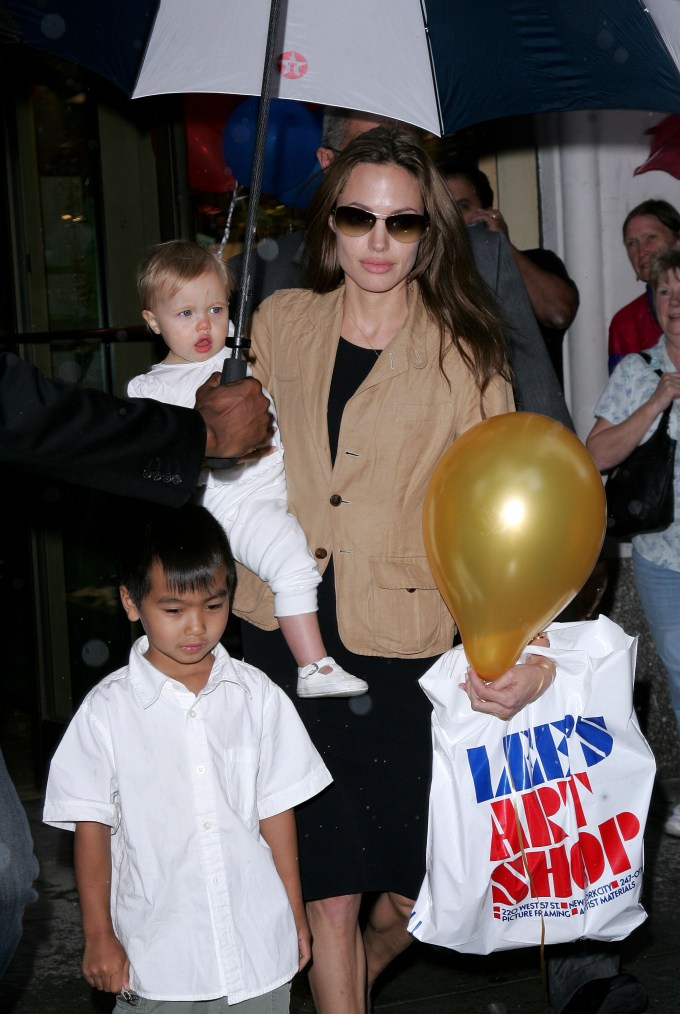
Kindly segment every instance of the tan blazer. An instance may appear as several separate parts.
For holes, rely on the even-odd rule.
[[[384,350],[370,374],[344,408],[335,465],[331,466],[327,424],[327,402],[342,320],[344,287],[322,296],[303,289],[281,290],[264,301],[254,315],[252,331],[253,372],[274,396],[284,448],[290,511],[298,517],[322,573],[333,555],[340,637],[349,650],[365,655],[428,657],[450,648],[456,627],[437,589],[426,558],[422,530],[423,495],[435,465],[457,436],[481,420],[479,392],[459,354],[451,351],[445,362],[450,385],[439,371],[439,331],[429,320],[419,295],[413,299],[405,325]],[[274,629],[273,598],[265,583],[240,567],[234,612],[263,629]],[[483,402],[487,416],[514,410],[510,386],[499,378],[490,384]]]

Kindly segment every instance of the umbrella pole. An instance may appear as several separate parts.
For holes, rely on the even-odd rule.
[[[251,345],[244,332],[252,293],[252,274],[257,218],[263,173],[266,137],[271,99],[271,81],[279,23],[280,0],[271,0],[271,4],[256,133],[244,242],[241,277],[237,305],[234,337],[227,340],[227,346],[233,350],[233,356],[226,360],[224,364],[221,383],[226,383],[246,376],[246,362],[242,355]]]
[[[271,0],[269,23],[264,62],[262,85],[258,115],[245,233],[241,277],[236,312],[235,333],[232,339],[227,338],[227,346],[233,350],[233,355],[224,361],[220,384],[225,384],[243,379],[247,374],[247,362],[243,354],[251,345],[245,334],[245,324],[252,293],[251,280],[257,217],[263,172],[266,135],[271,98],[270,91],[272,70],[278,29],[281,0]],[[225,459],[209,458],[205,461],[208,467],[221,470],[235,466],[240,459],[234,458]]]

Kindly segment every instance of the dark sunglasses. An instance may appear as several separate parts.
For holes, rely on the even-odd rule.
[[[412,243],[421,239],[429,225],[429,220],[427,216],[413,213],[405,213],[386,216],[375,214],[354,206],[338,206],[333,211],[334,220],[339,231],[345,235],[354,238],[368,234],[374,227],[378,219],[383,220],[390,236],[400,242],[405,243]]]

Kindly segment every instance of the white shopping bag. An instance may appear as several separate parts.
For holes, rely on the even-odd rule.
[[[637,641],[604,616],[592,621],[551,625],[549,648],[531,649],[557,661],[557,677],[550,690],[508,723],[472,711],[466,694],[459,689],[468,664],[461,647],[447,652],[419,681],[433,704],[433,773],[429,812],[427,870],[408,928],[417,939],[463,952],[485,954],[494,950],[565,942],[582,938],[609,941],[622,939],[646,918],[640,899],[643,869],[643,835],[656,769],[653,755],[639,727],[632,701]]]

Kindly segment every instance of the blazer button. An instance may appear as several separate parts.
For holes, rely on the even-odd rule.
[[[326,548],[320,547],[316,549],[314,554],[317,559],[325,559],[328,554]]]
[[[330,498],[330,504],[335,507],[339,506],[342,502],[342,497],[338,494],[333,494]]]

